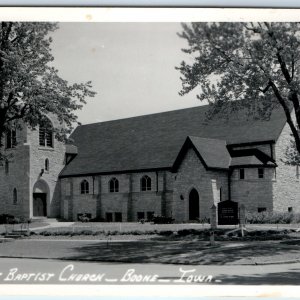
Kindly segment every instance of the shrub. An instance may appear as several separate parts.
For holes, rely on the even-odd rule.
[[[160,216],[154,216],[152,220],[154,224],[172,224],[174,221],[174,219],[170,217]]]
[[[298,214],[291,212],[269,212],[263,211],[265,212],[255,213],[247,213],[246,216],[246,222],[252,224],[282,224],[299,223],[300,221],[300,216],[299,212]]]

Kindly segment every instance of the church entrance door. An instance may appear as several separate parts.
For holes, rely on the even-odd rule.
[[[196,189],[192,189],[189,195],[189,220],[197,220],[199,217],[199,195]]]
[[[33,193],[33,215],[34,217],[47,216],[47,194],[45,193]]]

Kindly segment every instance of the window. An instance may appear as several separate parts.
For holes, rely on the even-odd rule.
[[[268,210],[264,207],[258,207],[258,213],[267,211]]]
[[[49,162],[48,158],[46,159],[45,160],[45,171],[48,172],[49,172]]]
[[[147,219],[148,221],[152,221],[152,220],[154,216],[154,212],[152,211],[148,211],[147,214]]]
[[[119,192],[119,182],[116,178],[112,178],[109,182],[109,189],[110,193]]]
[[[144,219],[145,217],[145,213],[143,212],[137,212],[137,217],[138,221]]]
[[[108,222],[112,222],[113,220],[113,214],[111,213],[106,213],[106,221]]]
[[[53,147],[53,127],[49,119],[45,118],[44,117],[40,124],[39,131],[39,145],[42,146]]]
[[[115,212],[115,222],[122,222],[122,213],[120,212]]]
[[[16,130],[14,129],[9,129],[6,133],[6,148],[12,148],[16,147],[17,142],[16,139]]]
[[[141,180],[141,191],[150,191],[151,189],[151,178],[148,176],[146,175],[142,177]]]
[[[5,164],[5,174],[9,174],[9,163],[6,159]]]
[[[299,181],[299,165],[296,165],[296,177]]]
[[[18,202],[17,192],[16,188],[14,188],[13,193],[13,203],[15,206]]]
[[[243,180],[244,178],[245,180],[245,169],[239,169],[239,179]]]
[[[264,169],[263,168],[259,168],[258,171],[258,178],[264,178]]]
[[[293,207],[288,207],[288,212],[293,212]]]
[[[89,192],[89,184],[87,180],[83,180],[81,183],[81,194],[88,194]]]

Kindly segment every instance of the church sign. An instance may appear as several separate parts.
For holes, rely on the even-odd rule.
[[[227,201],[222,201],[218,203],[218,225],[234,225],[238,224],[238,203],[230,200],[225,200]]]

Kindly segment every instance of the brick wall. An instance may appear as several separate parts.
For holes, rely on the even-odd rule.
[[[189,197],[190,191],[194,188],[196,189],[199,195],[199,214],[201,219],[210,217],[210,209],[214,202],[219,201],[219,199],[214,199],[214,185],[218,191],[221,187],[222,200],[228,199],[227,171],[216,171],[206,170],[195,153],[191,148],[187,153],[182,162],[175,177],[174,183],[173,202],[173,215],[177,221],[189,221]]]
[[[276,144],[275,150],[276,162],[278,165],[276,172],[276,179],[273,183],[274,197],[274,211],[288,211],[288,207],[293,207],[293,211],[300,212],[300,184],[299,180],[296,176],[296,167],[287,165],[284,163],[285,159],[285,155],[284,154],[286,150],[290,145],[290,141],[292,137],[290,135],[291,132],[288,124],[286,124]]]
[[[61,178],[61,214],[66,219],[77,219],[78,213],[90,213],[93,217],[100,217],[105,219],[107,213],[113,213],[113,221],[115,221],[115,213],[122,213],[122,221],[138,221],[138,213],[144,213],[145,218],[147,218],[147,212],[153,212],[154,214],[161,215],[164,208],[166,215],[171,215],[172,201],[172,192],[171,190],[173,177],[170,172],[158,171],[160,172],[147,172],[127,174],[119,174],[79,177]],[[141,191],[140,180],[145,174],[151,178],[151,191]],[[109,182],[114,176],[119,182],[119,191],[111,193],[109,190]],[[81,194],[80,187],[80,183],[86,179],[89,183],[89,194]]]
[[[264,168],[264,178],[258,178],[258,168],[244,168],[245,175],[245,179],[239,179],[239,169],[234,169],[231,178],[231,199],[235,201],[245,205],[246,211],[253,212],[257,212],[259,207],[266,208],[268,212],[273,210],[273,184],[275,169],[273,168]]]

